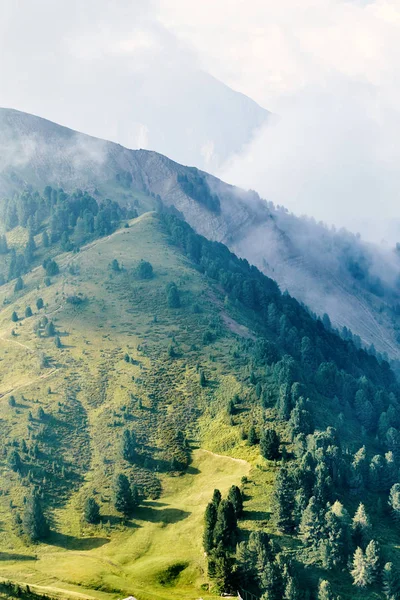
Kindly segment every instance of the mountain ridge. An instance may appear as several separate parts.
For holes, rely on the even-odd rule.
[[[103,197],[116,193],[118,202],[127,204],[135,194],[157,197],[167,206],[173,206],[201,234],[211,239],[225,243],[237,254],[246,258],[320,315],[328,312],[334,325],[340,328],[344,326],[360,336],[367,345],[374,344],[376,349],[396,359],[400,356],[396,335],[399,328],[395,307],[399,301],[396,279],[399,270],[396,255],[373,247],[344,232],[335,232],[310,221],[299,219],[259,197],[257,193],[241,190],[193,167],[186,167],[158,153],[147,150],[129,150],[119,145],[78,133],[45,120],[18,112],[0,109],[0,136],[1,162],[0,189],[4,196],[29,184],[39,188],[49,184],[70,189],[80,187],[93,193],[98,187]],[[379,296],[370,291],[383,276],[384,295]],[[200,191],[202,201],[190,196],[187,189]],[[116,177],[127,178],[125,186],[117,185]],[[218,205],[211,209],[213,198],[218,198]],[[178,178],[190,178],[187,183],[179,183]],[[360,273],[359,264],[366,265]],[[348,269],[353,269],[355,276]]]

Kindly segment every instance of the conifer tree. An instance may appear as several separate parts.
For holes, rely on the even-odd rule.
[[[43,308],[44,304],[43,300],[40,296],[36,301],[36,306],[38,310],[41,310]]]
[[[217,509],[216,505],[211,501],[206,508],[204,519],[204,523],[203,544],[205,552],[209,553],[214,546],[214,530],[217,518]]]
[[[173,308],[179,308],[181,304],[180,302],[180,298],[178,289],[175,283],[171,283],[167,288],[167,301],[168,307]]]
[[[295,524],[293,515],[295,502],[294,498],[295,496],[293,480],[286,467],[282,467],[278,473],[275,484],[274,495],[274,509],[276,524],[279,530],[285,533],[291,533]]]
[[[324,567],[330,569],[346,562],[349,550],[349,538],[348,521],[347,512],[338,501],[333,506],[328,509],[325,515],[324,531],[325,535],[321,542],[329,551],[325,553]]]
[[[28,497],[25,504],[25,508],[23,518],[23,526],[24,532],[32,542],[40,541],[48,537],[49,531],[49,527],[43,512],[39,499],[35,493],[34,493]]]
[[[248,444],[251,446],[256,445],[258,440],[256,432],[255,427],[252,425],[249,430],[248,435]]]
[[[221,500],[217,512],[217,518],[214,531],[214,544],[216,547],[221,543],[223,548],[232,550],[235,546],[237,533],[237,521],[234,508],[231,502],[227,500]]]
[[[210,554],[208,561],[208,575],[213,580],[215,592],[219,594],[233,592],[232,584],[233,585],[232,579],[233,565],[234,562],[228,551],[224,548],[221,543],[215,548],[214,548]]]
[[[263,433],[260,442],[260,452],[263,457],[269,460],[277,460],[279,457],[279,453],[280,439],[274,428],[267,428]]]
[[[392,562],[388,562],[384,565],[382,573],[383,591],[386,600],[398,600],[400,597],[400,575],[397,569]]]
[[[16,292],[20,291],[24,288],[24,284],[23,280],[21,276],[20,275],[17,279],[17,280],[14,287],[14,292]]]
[[[18,316],[16,312],[14,310],[11,316],[11,321],[14,322],[18,322]]]
[[[45,328],[45,332],[46,336],[50,337],[54,336],[56,331],[55,328],[54,323],[51,321],[49,321],[46,326]]]
[[[330,583],[326,580],[321,580],[319,583],[317,600],[337,600],[332,591],[332,589]]]
[[[281,385],[279,391],[279,396],[277,406],[278,415],[281,420],[288,420],[290,415],[291,406],[289,390],[289,386],[285,383]]]
[[[229,490],[227,499],[231,502],[234,508],[236,517],[239,519],[243,513],[243,499],[242,494],[238,486],[234,485]]]
[[[352,525],[352,531],[353,541],[356,546],[360,546],[365,548],[370,539],[370,533],[371,527],[369,518],[366,512],[364,504],[360,503],[355,514],[353,518]]]
[[[205,387],[207,384],[207,382],[205,374],[203,370],[200,371],[199,380],[201,387]]]
[[[217,510],[220,503],[222,498],[221,493],[219,489],[214,489],[213,495],[212,498],[212,502],[215,506]]]
[[[366,548],[365,555],[365,559],[368,571],[369,571],[371,580],[373,582],[377,580],[379,574],[380,566],[380,551],[379,544],[375,540],[371,540]]]
[[[132,512],[134,505],[131,488],[129,482],[127,478],[124,474],[120,473],[116,477],[114,484],[114,505],[117,511],[122,513],[126,517],[130,516]]]
[[[95,524],[99,523],[100,519],[100,506],[92,495],[86,499],[84,507],[84,517],[86,522],[91,524]]]
[[[22,462],[19,453],[15,449],[10,452],[10,453],[7,458],[7,461],[9,468],[16,472],[20,472],[22,468]]]
[[[390,490],[389,498],[388,502],[392,512],[392,514],[396,522],[400,522],[400,483],[395,483]]]
[[[324,525],[322,518],[322,512],[316,499],[313,495],[309,501],[307,506],[302,515],[299,529],[305,544],[312,547],[316,547],[319,543],[321,539]]]
[[[363,548],[357,547],[354,554],[353,558],[353,562],[352,566],[351,573],[353,580],[353,584],[358,587],[364,588],[371,584],[373,580],[372,573],[371,569],[369,568],[362,549]]]
[[[134,433],[125,428],[122,438],[121,451],[123,459],[129,462],[134,462],[136,455],[136,450],[135,437]]]
[[[32,314],[32,310],[30,306],[27,306],[25,310],[25,317],[27,318],[31,317],[33,313]]]

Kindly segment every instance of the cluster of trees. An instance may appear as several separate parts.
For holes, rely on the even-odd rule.
[[[223,499],[219,490],[215,488],[212,499],[206,509],[204,519],[204,525],[203,544],[208,560],[208,573],[218,591],[232,591],[234,584],[234,552],[238,539],[237,520],[243,515],[243,500],[241,490],[236,486],[232,486],[229,491],[227,499]]]
[[[9,281],[22,275],[30,269],[35,257],[36,248],[35,237],[41,233],[42,237],[42,247],[47,248],[58,242],[62,251],[72,251],[90,239],[111,234],[122,220],[137,217],[137,209],[127,209],[119,206],[117,202],[107,199],[100,204],[89,193],[78,190],[69,195],[61,189],[57,189],[47,186],[41,196],[38,191],[28,190],[5,200],[0,209],[0,216],[8,232],[19,225],[28,230],[28,240],[22,252],[16,252],[14,248],[9,250],[5,236],[0,236],[0,254],[10,253],[9,268],[7,279]],[[50,260],[48,268],[43,265],[46,270],[56,268]],[[47,273],[48,277],[57,273]]]
[[[120,473],[115,476],[113,491],[113,501],[115,509],[119,512],[123,514],[125,518],[132,516],[133,511],[139,504],[139,494],[136,485],[130,483],[126,475],[122,473]]]
[[[400,387],[387,362],[360,348],[351,335],[342,338],[333,330],[327,315],[321,320],[309,313],[286,293],[282,294],[275,283],[245,261],[236,257],[224,246],[196,235],[190,227],[174,215],[164,213],[159,216],[171,239],[195,265],[198,270],[217,282],[226,293],[226,304],[250,310],[259,329],[257,340],[241,340],[233,355],[238,366],[251,367],[250,376],[244,380],[254,389],[253,398],[265,408],[273,409],[287,440],[292,441],[293,455],[288,456],[275,429],[251,426],[247,434],[249,445],[260,444],[260,453],[269,460],[286,459],[277,475],[274,494],[274,517],[277,528],[285,534],[299,536],[315,562],[329,569],[348,568],[356,586],[369,585],[383,577],[383,568],[374,566],[379,547],[376,534],[370,530],[369,541],[361,541],[358,532],[364,507],[360,507],[352,520],[338,498],[362,498],[373,494],[385,519],[390,509],[395,519],[400,518]],[[347,430],[348,423],[365,444],[357,450]],[[227,406],[228,414],[235,415],[236,407],[233,401]],[[326,581],[320,590],[322,595],[330,586]],[[327,407],[322,421],[319,405]]]
[[[252,589],[260,597],[265,600],[299,600],[304,597],[304,586],[299,584],[297,569],[293,561],[283,552],[281,548],[267,533],[260,531],[254,531],[250,533],[248,542],[242,542],[237,546],[236,561],[236,572],[240,586],[246,589]]]
[[[19,513],[15,513],[15,525],[19,534],[27,538],[29,541],[34,543],[46,540],[50,533],[50,528],[47,520],[44,514],[39,496],[36,490],[31,490],[28,496],[24,497],[24,502],[22,518]]]
[[[186,174],[177,174],[177,180],[181,188],[185,194],[201,204],[202,204],[211,211],[218,214],[220,213],[220,201],[217,195],[212,193],[204,175],[199,172],[198,169],[193,167],[194,168],[186,168]]]

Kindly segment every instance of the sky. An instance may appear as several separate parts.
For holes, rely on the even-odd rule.
[[[146,93],[158,98],[150,110],[164,120],[171,114],[171,128],[160,143],[159,151],[175,153],[173,127],[188,104],[193,104],[188,120],[207,101],[206,115],[212,128],[221,118],[213,109],[213,86],[182,97],[182,87],[168,85],[178,73],[190,88],[193,74],[200,69],[274,113],[274,117],[256,131],[252,140],[243,147],[234,146],[226,132],[232,152],[221,161],[211,164],[209,169],[229,182],[256,190],[264,197],[295,211],[362,233],[363,237],[377,241],[384,239],[391,243],[400,239],[399,197],[400,193],[400,3],[396,0],[245,0],[34,0],[0,0],[0,105],[19,108],[99,136],[106,130],[110,138],[124,144],[133,134],[138,146],[145,147],[151,142],[145,120],[156,117],[141,111],[139,119],[115,118],[115,113],[125,116],[139,105],[139,86],[142,91],[141,103],[146,105]],[[181,142],[179,159],[186,157]],[[236,130],[241,124],[232,122],[229,127]]]

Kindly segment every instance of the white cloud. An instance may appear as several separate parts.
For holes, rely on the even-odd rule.
[[[84,0],[0,0],[0,104],[38,114],[94,135],[105,136],[126,145],[147,144],[186,163],[195,160],[192,144],[183,141],[208,129],[200,149],[211,170],[217,166],[216,140],[209,132],[220,130],[221,110],[229,115],[229,96],[212,97],[218,92],[204,78],[192,79],[198,66],[237,90],[246,94],[280,116],[271,129],[260,131],[255,142],[218,172],[230,181],[259,190],[263,195],[300,213],[306,212],[329,222],[347,225],[377,239],[391,224],[390,240],[400,237],[392,227],[398,216],[400,112],[400,5],[398,0],[245,0]],[[244,124],[233,120],[232,134]],[[226,145],[233,144],[224,128]],[[181,121],[183,136],[176,135]]]

